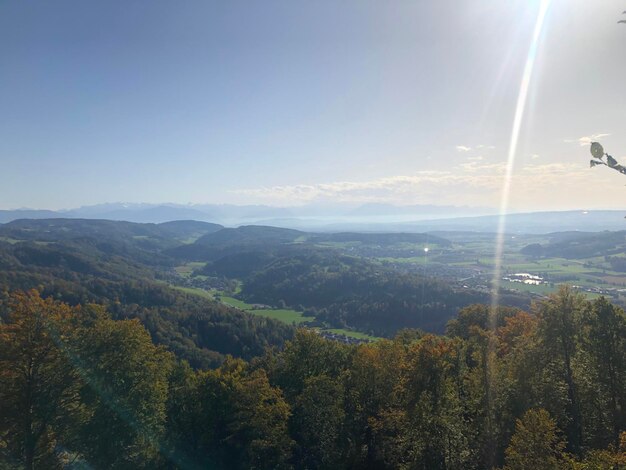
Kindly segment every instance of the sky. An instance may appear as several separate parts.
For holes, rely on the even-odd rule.
[[[499,206],[520,83],[542,0],[296,1],[123,0],[58,0],[52,1],[0,0],[0,209],[22,208],[61,209],[108,202],[265,204],[284,206],[335,202]],[[613,157],[626,161],[626,47],[625,0],[552,0],[539,41],[512,174],[509,204],[510,211],[613,208],[626,208],[626,177],[605,167],[589,168],[589,142],[598,138]]]

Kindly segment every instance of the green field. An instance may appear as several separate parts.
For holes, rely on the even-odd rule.
[[[245,310],[249,313],[274,319],[287,323],[296,325],[304,323],[308,323],[312,319],[309,317],[305,317],[299,312],[293,310],[287,309],[261,309],[257,310]]]
[[[500,284],[500,287],[507,289],[515,290],[523,292],[528,292],[545,295],[558,290],[558,286],[551,287],[550,285],[546,284],[541,284],[537,285],[527,284],[519,282],[514,282],[502,280]]]
[[[197,288],[185,287],[173,285],[170,285],[170,287],[188,294],[200,296],[207,299],[211,300],[215,300],[212,294],[208,291],[203,289]]]
[[[254,308],[254,304],[250,304],[230,296],[224,295],[222,292],[214,290],[209,291],[204,289],[176,286],[171,286],[177,289],[184,292],[204,297],[213,300],[218,300],[224,304],[252,314],[278,320],[290,324],[299,324],[308,322],[312,319],[304,316],[299,312],[289,309],[267,308],[268,309]]]
[[[300,312],[290,309],[267,308],[269,309],[254,308],[253,304],[247,303],[239,299],[225,295],[221,292],[216,290],[208,291],[204,289],[176,286],[171,286],[178,290],[212,300],[219,298],[220,302],[231,307],[241,310],[254,315],[261,316],[277,320],[292,325],[300,325],[304,326],[313,319],[310,317],[306,317]],[[345,329],[318,329],[322,331],[326,331],[359,339],[374,341],[381,338],[362,333]]]
[[[271,318],[285,323],[299,325],[305,325],[313,319],[310,317],[306,317],[300,312],[290,309],[258,309],[253,308],[253,304],[250,304],[230,296],[220,295],[220,301],[225,304],[247,312],[251,314]],[[319,330],[331,332],[337,334],[342,334],[346,336],[364,340],[374,341],[381,338],[363,333],[345,329],[325,328]]]
[[[535,258],[521,253],[522,248],[532,243],[548,243],[551,237],[543,235],[516,235],[506,240],[501,266],[501,278],[516,273],[528,273],[543,277],[548,284],[532,285],[502,280],[500,284],[503,288],[540,295],[545,295],[556,290],[560,284],[566,284],[580,286],[583,293],[590,299],[596,298],[600,295],[583,289],[606,289],[610,298],[617,299],[623,297],[616,289],[626,288],[626,273],[613,271],[611,264],[605,255],[597,255],[584,258]],[[460,281],[472,279],[476,282],[490,283],[495,270],[494,253],[495,239],[486,238],[478,234],[465,234],[456,238],[450,246],[431,251],[427,256],[414,254],[419,244],[407,249],[400,244],[395,244],[388,249],[394,256],[376,256],[377,260],[384,264],[391,263],[397,268],[421,275],[439,277]],[[620,251],[614,249],[610,255],[614,257],[626,257],[626,250]],[[450,268],[457,268],[461,271],[456,276]]]
[[[343,329],[339,329],[329,328],[321,331],[325,331],[337,334],[342,334],[349,337],[353,337],[359,339],[374,341],[382,339],[379,337],[373,336],[360,332]]]
[[[220,292],[215,292],[215,295],[219,295],[221,302],[227,305],[243,310],[252,310],[252,304],[249,304],[241,300],[225,295]]]
[[[180,265],[174,268],[177,273],[182,277],[190,277],[194,271],[198,269],[202,268],[207,264],[204,262],[189,262],[182,265]]]
[[[402,263],[421,265],[427,265],[430,261],[424,255],[416,257],[399,257],[395,258],[387,257],[381,257],[377,259],[383,262]]]
[[[501,287],[507,289],[515,290],[523,292],[529,292],[541,295],[547,295],[553,292],[556,292],[559,288],[558,284],[551,286],[547,284],[534,285],[521,283],[519,282],[501,281]],[[587,299],[595,299],[600,297],[600,294],[589,292],[581,291]]]

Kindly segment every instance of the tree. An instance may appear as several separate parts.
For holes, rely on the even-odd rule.
[[[345,376],[346,396],[346,428],[350,436],[349,465],[353,467],[373,468],[386,465],[385,459],[389,459],[390,453],[397,454],[402,446],[396,446],[393,441],[398,431],[389,429],[387,425],[392,423],[384,417],[390,416],[390,411],[404,407],[405,380],[403,376],[406,371],[405,363],[406,347],[399,341],[382,340],[374,344],[361,345],[355,351]],[[384,451],[381,446],[383,440],[387,449],[395,446],[395,451]],[[395,456],[391,459],[401,461],[405,456]]]
[[[545,353],[539,345],[537,334],[537,318],[527,313],[521,312],[514,316],[506,318],[504,326],[497,329],[496,334],[498,338],[496,363],[498,367],[498,375],[493,382],[497,388],[496,402],[498,406],[495,421],[498,432],[497,447],[497,464],[503,464],[505,450],[515,429],[516,419],[529,409],[545,402],[548,397],[541,393],[543,385],[542,365],[545,361]],[[552,382],[548,380],[545,387],[552,389]],[[558,394],[565,395],[560,388]]]
[[[473,450],[480,455],[480,460],[484,461],[488,469],[495,465],[499,450],[498,416],[502,415],[502,395],[501,390],[507,383],[507,379],[501,371],[501,362],[497,356],[496,352],[499,348],[497,335],[491,330],[486,330],[476,326],[471,326],[469,339],[464,343],[467,359],[470,365],[463,375],[464,391],[467,395],[465,402],[465,407],[471,414],[473,423],[476,425]]]
[[[460,371],[460,353],[461,339],[449,339],[428,335],[411,346],[407,355],[407,380],[406,384],[407,406],[413,432],[416,437],[413,452],[414,463],[425,469],[461,469],[467,467],[471,456],[469,445],[467,424],[464,413],[458,379]]]
[[[202,437],[206,434],[203,419],[203,403],[199,396],[200,374],[192,369],[187,362],[181,361],[176,363],[170,376],[167,407],[166,443],[168,459],[182,469],[210,468],[206,461],[202,461],[201,442]]]
[[[600,400],[609,417],[610,427],[608,433],[614,446],[619,446],[619,439],[620,431],[626,427],[626,420],[623,409],[626,405],[626,379],[624,375],[624,370],[626,366],[626,316],[622,310],[609,303],[606,298],[602,297],[594,301],[585,322],[586,330],[584,345],[585,351],[592,362],[593,380],[589,381],[594,385],[591,391],[596,401]],[[598,442],[597,445],[606,445],[606,442]],[[601,429],[596,433],[602,433]]]
[[[572,450],[580,456],[583,442],[583,426],[577,385],[574,374],[573,362],[578,349],[578,339],[581,329],[581,318],[585,305],[584,297],[567,286],[562,286],[557,293],[552,295],[545,301],[540,303],[536,312],[539,319],[538,332],[545,357],[556,369],[560,369],[560,374],[566,385],[567,397],[566,412],[567,416],[560,421],[566,426],[565,430]]]
[[[234,412],[227,426],[229,434],[226,439],[234,443],[236,449],[242,457],[240,468],[253,469],[277,469],[288,468],[293,442],[288,433],[288,421],[290,414],[290,407],[284,399],[280,390],[271,386],[264,371],[260,370],[253,372],[239,383],[234,383],[233,406]]]
[[[622,469],[626,468],[626,432],[622,432],[619,439],[619,444],[617,447],[612,444],[606,449],[599,450],[595,449],[587,453],[585,457],[577,468],[581,470],[592,470],[605,469],[607,470]]]
[[[54,450],[55,444],[68,446],[78,419],[84,410],[79,401],[80,379],[70,360],[65,345],[67,337],[70,333],[69,325],[77,310],[50,298],[42,299],[36,290],[25,293],[19,292],[10,297],[8,322],[0,325],[0,444],[0,456],[4,448],[13,460],[22,464],[28,470],[38,467],[52,468],[58,464]]]
[[[201,374],[198,395],[201,404],[200,417],[201,427],[199,428],[201,445],[197,459],[203,461],[205,466],[214,465],[219,468],[248,469],[287,469],[293,443],[288,433],[289,406],[284,399],[280,390],[270,385],[264,370],[248,371],[243,361],[229,358],[221,368],[215,371],[208,371]]]
[[[342,466],[343,444],[346,440],[342,433],[345,413],[343,399],[344,389],[342,383],[324,375],[318,375],[307,379],[302,393],[297,397],[292,422],[292,427],[298,446],[298,460],[302,468],[313,469],[334,469]]]
[[[93,326],[78,331],[73,346],[74,361],[85,383],[82,392],[82,399],[89,411],[89,416],[80,428],[79,449],[90,464],[96,468],[137,468],[148,467],[159,458],[164,430],[168,389],[168,377],[173,366],[171,354],[153,344],[148,333],[137,320],[116,321],[106,318],[96,320]]]
[[[545,409],[531,409],[526,412],[521,419],[517,419],[516,430],[506,451],[506,461],[505,470],[561,470],[566,468],[569,460],[564,452],[566,443],[559,435],[555,422]]]
[[[289,401],[293,401],[294,397],[300,394],[307,379],[314,376],[323,374],[333,378],[337,378],[347,365],[349,348],[337,342],[324,340],[318,333],[302,329],[297,331],[293,340],[287,342],[284,349],[280,354],[280,361],[276,361],[271,355],[265,359],[272,384],[278,385],[284,392]]]

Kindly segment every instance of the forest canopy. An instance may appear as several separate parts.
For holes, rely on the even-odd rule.
[[[281,349],[271,348],[251,361],[229,358],[214,370],[193,370],[186,361],[156,344],[138,320],[115,320],[98,305],[70,306],[34,291],[12,293],[3,311],[0,327],[0,452],[3,468],[247,468],[413,468],[417,469],[490,468],[522,469],[539,468],[622,468],[626,463],[626,317],[623,311],[602,298],[590,302],[566,287],[529,311],[500,309],[493,329],[488,306],[474,305],[463,309],[444,335],[425,334],[417,330],[404,330],[393,339],[354,346],[325,340],[313,331],[301,330]]]

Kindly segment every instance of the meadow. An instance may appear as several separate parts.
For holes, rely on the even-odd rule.
[[[247,303],[228,294],[228,293],[214,289],[208,290],[200,288],[190,287],[185,287],[172,285],[172,287],[180,291],[212,300],[217,301],[229,306],[254,315],[274,319],[290,325],[306,327],[313,320],[312,317],[306,317],[302,313],[292,309],[282,308],[274,308],[270,306],[265,306],[262,308],[258,305]],[[346,329],[313,327],[313,329],[323,332],[328,332],[362,340],[374,341],[381,338],[363,333]],[[241,289],[237,288],[234,295]],[[181,270],[185,272],[186,268]]]

